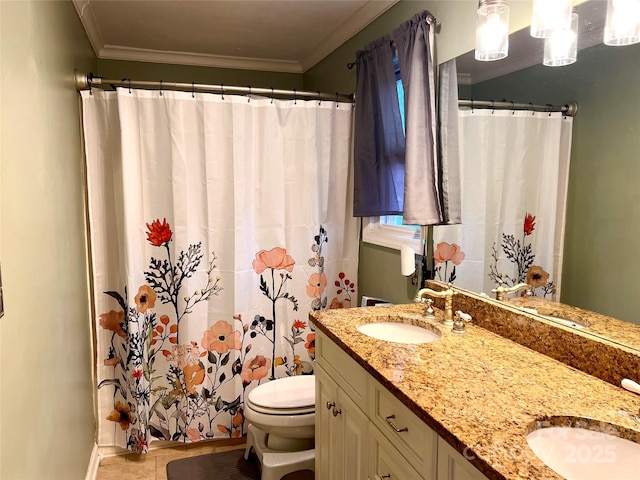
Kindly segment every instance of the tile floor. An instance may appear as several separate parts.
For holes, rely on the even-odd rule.
[[[130,454],[105,457],[100,462],[97,475],[97,480],[166,480],[166,466],[168,462],[182,458],[231,450],[245,448],[245,438],[240,439],[220,440],[200,443],[155,449],[144,455],[130,453]]]
[[[122,455],[116,455],[103,458],[100,462],[97,474],[96,480],[167,480],[166,471],[166,465],[171,461],[183,458],[238,449],[244,450],[246,445],[244,437],[239,439],[218,440],[193,444],[168,447],[155,449],[144,455],[131,453]],[[286,475],[282,480],[314,480],[314,473],[308,470],[303,470]]]

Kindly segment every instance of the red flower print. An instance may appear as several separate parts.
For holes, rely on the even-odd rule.
[[[147,223],[146,225],[149,231],[147,233],[148,240],[152,245],[157,246],[161,246],[167,244],[171,240],[172,236],[172,231],[169,224],[166,222],[166,218],[164,218],[162,224],[158,218],[150,224]]]
[[[524,230],[525,236],[531,235],[533,232],[535,228],[535,223],[536,217],[528,213],[526,213],[524,221]]]
[[[296,320],[295,322],[294,320],[293,327],[294,329],[303,330],[307,327],[306,323],[300,320]]]
[[[284,269],[290,272],[292,272],[295,262],[292,257],[286,254],[286,249],[279,247],[275,247],[268,251],[263,250],[257,253],[255,259],[252,263],[253,268],[257,274],[261,274],[265,269],[270,268],[280,270]]]
[[[203,347],[210,351],[215,351],[221,354],[223,354],[231,350],[237,350],[241,348],[242,344],[239,331],[233,331],[233,326],[224,320],[219,320],[212,327],[205,332],[201,344],[202,342]]]
[[[325,273],[314,273],[309,277],[308,284],[306,287],[306,292],[308,296],[313,298],[321,296],[327,284],[327,279]]]
[[[439,242],[434,253],[434,261],[437,263],[445,263],[450,260],[454,265],[459,265],[465,259],[465,254],[461,250],[460,246],[454,244],[450,244],[446,242]]]
[[[143,374],[142,370],[138,370],[140,369],[133,371],[132,377],[137,379],[141,378]]]

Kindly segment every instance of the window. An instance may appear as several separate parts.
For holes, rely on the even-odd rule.
[[[402,216],[383,216],[379,217],[369,217],[363,219],[363,241],[365,242],[399,250],[402,245],[407,245],[413,248],[415,252],[420,252],[421,246],[421,229],[419,226],[402,224]],[[404,92],[399,67],[397,55],[394,58],[394,65],[396,73],[396,86],[398,97],[403,130],[405,129]]]

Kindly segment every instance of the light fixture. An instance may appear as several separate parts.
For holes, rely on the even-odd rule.
[[[508,25],[509,19],[509,7],[506,0],[479,0],[477,15],[476,32],[475,55],[475,60],[486,61],[492,61],[504,58],[508,55],[509,29]]]
[[[549,37],[545,39],[543,64],[546,66],[563,66],[571,64],[575,62],[577,57],[577,46],[579,19],[577,12],[573,11],[571,15],[571,21],[569,26],[555,31]]]
[[[604,35],[604,45],[620,46],[634,44],[640,42],[640,0],[608,0],[607,13]]]
[[[531,36],[537,38],[549,38],[555,31],[565,30],[570,28],[572,9],[572,0],[534,0],[533,3],[532,17],[530,31]]]

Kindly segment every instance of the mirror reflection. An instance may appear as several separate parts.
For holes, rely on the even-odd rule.
[[[564,246],[562,262],[558,267],[561,279],[556,300],[566,305],[564,312],[549,313],[549,306],[534,308],[549,321],[556,320],[565,326],[571,326],[571,314],[574,322],[594,312],[598,313],[573,327],[590,335],[598,335],[640,351],[640,327],[638,273],[640,265],[640,250],[637,246],[640,230],[640,191],[637,187],[640,171],[640,44],[618,47],[602,45],[602,32],[607,2],[591,1],[578,6],[580,36],[576,64],[560,67],[543,66],[543,40],[531,38],[527,29],[511,35],[509,58],[494,62],[475,62],[473,50],[457,59],[461,99],[508,101],[523,103],[562,105],[572,100],[578,102],[578,114],[573,120],[570,161],[566,199],[566,217],[562,220],[560,242]],[[549,195],[546,185],[549,179],[543,175],[539,180],[541,196]],[[609,326],[604,329],[597,329],[604,322]],[[546,297],[539,290],[537,296]],[[542,227],[542,219],[536,225]]]

